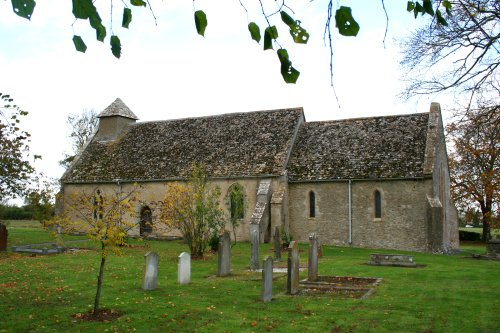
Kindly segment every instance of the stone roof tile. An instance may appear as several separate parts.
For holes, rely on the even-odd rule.
[[[138,120],[138,118],[125,104],[120,98],[118,98],[99,114],[98,117],[99,118],[115,116],[120,116],[132,119]]]

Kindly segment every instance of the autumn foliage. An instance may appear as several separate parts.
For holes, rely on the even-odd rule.
[[[221,193],[218,187],[210,185],[207,174],[203,165],[193,165],[190,180],[185,183],[172,183],[168,185],[165,196],[161,206],[161,222],[170,227],[178,229],[182,234],[185,242],[188,244],[192,257],[202,258],[211,235],[220,231],[225,226],[225,221],[224,210],[220,207],[219,200]]]

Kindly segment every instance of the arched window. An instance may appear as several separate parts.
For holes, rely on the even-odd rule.
[[[93,199],[93,219],[96,220],[102,220],[104,211],[103,204],[103,197],[100,190],[98,188],[95,193]]]
[[[140,216],[140,236],[151,233],[153,228],[152,223],[152,213],[151,209],[147,206],[145,206],[141,209]]]
[[[245,211],[244,202],[244,191],[242,185],[236,183],[231,186],[228,192],[229,206],[230,215],[231,221],[235,221],[239,219],[243,219]]]
[[[381,213],[382,208],[381,205],[382,205],[381,200],[381,194],[379,190],[375,190],[374,195],[374,213],[375,211],[374,217],[380,219],[382,214]]]
[[[315,193],[312,191],[310,191],[309,194],[309,217],[315,217],[316,213],[315,205]]]

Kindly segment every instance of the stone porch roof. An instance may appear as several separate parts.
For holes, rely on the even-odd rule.
[[[425,152],[429,113],[418,113],[418,114],[351,119],[335,121],[307,122],[302,126],[294,146],[288,166],[288,176],[290,181],[317,181],[341,179],[411,178],[424,176],[423,168]]]
[[[132,123],[127,126],[116,141],[105,141],[92,140],[61,180],[65,183],[110,182],[118,180],[127,181],[142,181],[176,179],[189,176],[192,164],[203,162],[210,177],[246,177],[283,174],[292,148],[293,140],[304,118],[302,108],[227,114],[207,117],[162,121]]]

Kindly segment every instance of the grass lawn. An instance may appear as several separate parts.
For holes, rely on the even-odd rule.
[[[384,278],[375,293],[365,300],[334,296],[286,296],[286,278],[282,273],[274,280],[273,301],[265,304],[259,300],[261,289],[261,274],[246,271],[251,257],[249,243],[238,243],[232,250],[232,276],[223,278],[216,277],[217,255],[192,262],[191,284],[182,286],[177,284],[177,256],[188,248],[180,242],[141,241],[131,240],[132,247],[125,249],[121,257],[110,255],[106,267],[101,305],[124,313],[121,317],[111,322],[87,322],[75,319],[71,316],[88,311],[93,304],[99,260],[96,244],[87,243],[93,250],[65,254],[33,257],[9,252],[0,254],[0,332],[258,332],[500,332],[500,262],[466,258],[464,253],[453,256],[324,246],[324,257],[319,260],[319,274]],[[412,254],[416,262],[427,266],[420,268],[377,267],[365,265],[372,252]],[[160,256],[158,289],[146,292],[141,289],[143,254],[148,251],[156,251]],[[20,228],[10,224],[9,229],[9,246],[50,240],[51,234],[40,228]],[[469,242],[463,249],[471,253],[484,253],[484,246]],[[301,244],[301,266],[307,266],[307,244]],[[262,258],[273,253],[269,244],[264,244],[260,252]],[[304,279],[308,273],[304,271],[301,275]]]

